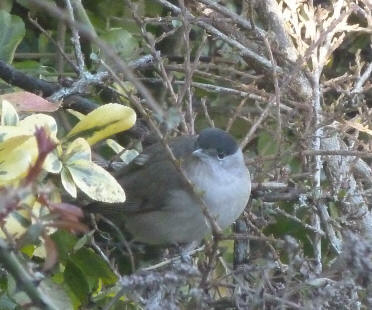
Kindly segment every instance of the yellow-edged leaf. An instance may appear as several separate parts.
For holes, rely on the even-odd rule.
[[[90,145],[92,145],[99,141],[104,139],[119,132],[124,131],[132,127],[136,120],[136,114],[132,108],[121,105],[119,104],[112,103],[101,106],[87,115],[68,133],[67,137],[68,141],[74,139],[79,136],[86,139]]]
[[[9,152],[14,149],[21,145],[26,141],[31,138],[32,138],[32,135],[21,135],[17,136],[14,136],[0,143],[0,154],[1,154],[3,154],[5,152]],[[0,161],[2,157],[0,155]]]
[[[11,103],[10,103],[6,100],[2,100],[1,120],[1,125],[6,126],[17,126],[19,121],[19,118],[17,113],[15,109],[12,105]]]
[[[44,114],[39,113],[37,114],[33,114],[27,117],[20,121],[18,127],[24,130],[28,130],[33,135],[36,129],[37,128],[44,127],[48,131],[50,136],[53,140],[58,141],[56,137],[57,133],[57,125],[55,119],[51,116]],[[56,149],[49,153],[43,165],[43,169],[51,173],[59,173],[62,168],[62,164],[59,159],[57,150]]]
[[[369,129],[368,125],[364,125],[357,121],[360,121],[358,120],[352,121],[344,120],[343,122],[347,125],[359,131],[367,133],[368,135],[372,135],[372,130],[370,129]]]
[[[126,164],[128,164],[134,160],[132,159],[134,159],[139,155],[138,151],[134,150],[126,150],[120,155],[120,159]]]
[[[31,214],[30,216],[31,213],[24,210],[19,210],[21,211],[16,211],[8,215],[5,221],[4,227],[6,232],[13,237],[17,239],[18,238],[23,235],[26,231],[27,230],[26,225],[22,225],[22,223],[21,217],[22,219],[23,217],[24,221],[30,220]],[[0,227],[0,238],[4,239],[6,237],[5,236],[4,232],[3,232]]]
[[[41,113],[37,114],[33,114],[25,118],[19,122],[19,127],[28,130],[33,134],[34,133],[36,128],[44,127],[45,128],[50,131],[50,136],[55,139],[56,139],[57,131],[57,125],[55,119],[51,116],[44,114],[39,114]]]
[[[27,230],[27,229],[32,222],[32,215],[36,217],[38,216],[38,212],[41,207],[37,207],[37,203],[36,198],[32,193],[28,193],[26,192],[22,198],[21,204],[25,206],[30,206],[30,208],[24,208],[13,212],[6,217],[4,223],[5,221],[4,227],[6,232],[12,236],[18,238],[22,236]],[[0,238],[5,238],[5,233],[0,229]]]
[[[42,243],[37,247],[36,247],[33,253],[33,257],[34,256],[45,259],[46,255],[46,251],[44,243]]]
[[[85,118],[86,115],[78,111],[70,109],[66,109],[67,113],[68,112],[79,120],[83,120],[81,119]]]
[[[0,184],[5,184],[22,177],[26,175],[30,167],[35,161],[38,155],[38,149],[36,140],[34,136],[15,136],[6,140],[6,141],[0,143]]]
[[[104,169],[90,161],[84,160],[79,160],[71,162],[70,160],[66,167],[71,174],[72,178],[79,189],[81,189],[86,195],[95,200],[110,203],[117,203],[125,201],[125,194],[123,189],[113,176]]]
[[[59,158],[57,149],[54,149],[53,151],[48,154],[43,164],[43,169],[50,173],[58,174],[61,171],[62,167],[62,163]]]
[[[137,91],[136,87],[131,82],[127,81],[126,82],[118,84],[119,83],[113,83],[113,87],[118,93],[122,94],[125,99],[128,95],[128,93],[135,94]]]
[[[61,172],[61,181],[64,188],[73,198],[76,198],[77,196],[77,190],[76,186],[68,169],[64,168],[63,168]]]
[[[91,161],[91,151],[90,146],[86,140],[82,138],[77,138],[69,145],[64,156],[64,162],[68,163],[69,162],[73,162],[79,160],[84,160]]]
[[[106,142],[109,147],[117,154],[122,153],[120,154],[120,158],[125,164],[129,164],[133,159],[139,155],[139,152],[135,150],[126,150],[119,144],[114,140],[110,139],[107,139]]]
[[[112,139],[107,139],[106,142],[107,145],[117,154],[123,151],[124,149],[124,147],[123,147],[118,143],[114,140]]]
[[[30,136],[31,138],[32,134],[27,130],[19,127],[11,126],[0,126],[0,142],[3,142],[10,138],[18,136]]]
[[[5,226],[4,224],[5,231],[16,239],[22,237],[22,244],[26,245],[35,238],[39,238],[38,232],[42,231],[41,223],[33,219],[39,219],[42,213],[41,210],[47,211],[47,209],[42,207],[33,194],[29,194],[24,198],[20,204],[27,207],[21,209],[13,212],[5,218]],[[41,244],[37,247],[33,247],[31,255],[35,255],[35,250],[38,248],[44,246]],[[0,227],[0,229],[0,238],[5,238],[4,230],[3,232]],[[37,225],[33,225],[33,228],[29,225],[36,224]],[[39,224],[40,230],[37,229]],[[22,249],[23,252],[23,246]]]

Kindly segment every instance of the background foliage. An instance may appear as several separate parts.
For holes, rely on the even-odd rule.
[[[83,0],[1,0],[0,5],[0,88],[1,114],[0,139],[0,309],[286,309],[371,309],[372,233],[370,202],[372,180],[371,159],[371,61],[372,5],[370,0],[297,1],[293,0],[198,0],[122,0],[95,1]],[[233,229],[226,231],[222,237],[210,236],[192,254],[192,263],[181,260],[168,252],[130,243],[127,235],[108,219],[83,218],[81,206],[89,199],[111,202],[124,201],[125,192],[109,172],[129,162],[148,144],[180,134],[193,134],[208,125],[228,129],[240,142],[254,181],[251,201]]]

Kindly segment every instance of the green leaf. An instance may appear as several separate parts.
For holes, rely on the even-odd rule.
[[[42,33],[38,36],[38,50],[41,55],[40,59],[39,60],[41,64],[46,65],[53,65],[54,59],[49,57],[41,56],[44,54],[51,53],[55,52],[55,45],[51,42],[46,34]],[[50,30],[49,29],[48,34],[49,36],[53,37],[55,36],[54,31]]]
[[[75,125],[75,127],[67,134],[67,140],[70,141],[78,137],[85,138],[91,146],[95,143],[119,132],[124,131],[132,127],[136,120],[136,114],[132,108],[117,104],[111,103],[99,107],[90,113]]]
[[[0,3],[0,10],[4,10],[8,12],[10,12],[12,8],[13,4],[13,0],[2,0]],[[0,308],[1,310],[1,306]]]
[[[134,59],[138,56],[140,51],[138,42],[133,36],[133,35],[126,30],[122,29],[112,29],[106,33],[101,36],[102,39],[110,45],[113,49],[122,59],[126,61]]]
[[[40,222],[36,222],[36,223],[29,226],[25,233],[20,240],[18,245],[21,247],[26,246],[24,245],[36,244],[43,231],[46,228]]]
[[[3,291],[7,291],[8,285],[7,277],[5,273],[0,273],[0,289],[1,293]]]
[[[103,258],[96,254],[95,252],[88,248],[83,247],[78,251],[71,257],[71,261],[77,266],[78,266],[85,276],[94,279],[96,285],[98,283],[98,279],[102,279],[104,284],[113,284],[116,282],[117,278],[103,259]]]
[[[34,13],[37,12],[41,12],[45,13],[45,11],[39,6],[31,1],[27,0],[16,0],[17,2],[17,3],[26,8]],[[43,3],[48,3],[51,5],[55,4],[54,3],[54,0],[43,0]]]
[[[74,309],[71,301],[65,290],[59,285],[51,280],[46,278],[40,283],[39,287],[52,303],[55,309],[72,310]]]
[[[63,263],[66,262],[69,256],[72,252],[75,244],[76,244],[77,240],[76,236],[64,230],[58,230],[50,236],[55,243],[58,251],[59,260]]]
[[[79,250],[88,243],[91,239],[95,232],[95,230],[93,230],[88,233],[85,233],[76,243],[73,248],[74,252],[77,252]]]
[[[17,290],[17,285],[16,281],[12,275],[8,273],[7,274],[7,293],[10,295],[14,295]]]
[[[86,278],[84,274],[80,268],[71,261],[69,260],[66,265],[64,273],[64,280],[66,284],[70,289],[70,290],[77,298],[79,300],[83,303],[86,303],[88,299],[89,290],[89,286]]]
[[[13,310],[17,308],[17,304],[10,299],[9,297],[4,294],[0,296],[0,309],[5,310]]]
[[[10,14],[4,10],[1,10],[0,13],[0,59],[8,63],[11,63],[13,59],[15,51],[17,47],[22,40],[25,35],[25,26],[21,18]]]
[[[258,154],[261,156],[266,156],[273,155],[277,152],[278,146],[274,136],[264,131],[262,131],[259,136],[258,139],[258,146],[257,144]]]
[[[22,309],[26,308],[26,305],[30,304],[32,302],[29,296],[23,291],[19,291],[12,295],[12,299],[19,305],[21,309],[24,308]]]
[[[26,245],[21,248],[21,252],[28,256],[29,258],[33,258],[32,257],[36,248],[36,246],[31,244],[27,244],[29,245]]]
[[[161,16],[163,9],[162,5],[154,1],[150,0],[151,1],[145,1],[145,15],[148,16],[154,17],[159,16]]]
[[[38,76],[47,74],[51,74],[50,73],[48,69],[50,68],[41,65],[40,62],[31,60],[27,60],[19,61],[18,60],[12,64],[16,70],[17,69],[22,70],[22,72],[33,75]],[[40,111],[38,112],[42,112],[44,111]]]

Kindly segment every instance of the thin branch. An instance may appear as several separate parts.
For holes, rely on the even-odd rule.
[[[43,309],[54,310],[59,310],[53,303],[50,299],[40,288],[37,284],[39,281],[33,276],[28,272],[14,252],[8,247],[4,240],[0,238],[0,256],[1,264],[5,267],[7,271],[11,273],[14,278],[19,286],[21,286],[36,306],[38,306]]]
[[[64,51],[63,49],[58,42],[55,41],[50,35],[37,21],[37,20],[32,18],[30,14],[28,17],[28,18],[31,23],[32,24],[42,33],[43,33],[48,40],[54,44],[57,49],[59,53],[68,63],[71,66],[75,73],[79,73],[79,68],[73,63],[69,57]]]
[[[276,141],[278,146],[277,151],[278,158],[280,156],[281,148],[282,132],[281,113],[280,100],[281,96],[280,91],[278,79],[276,68],[276,62],[273,55],[269,42],[267,39],[267,37],[263,37],[263,41],[270,57],[270,60],[273,66],[273,70],[272,74],[273,78],[275,92],[276,110],[277,131],[276,136]]]
[[[75,48],[74,49],[80,78],[82,77],[85,70],[85,63],[84,58],[81,47],[80,40],[80,36],[77,28],[74,22],[75,18],[74,17],[74,11],[72,6],[70,0],[65,0],[65,3],[70,20],[74,23],[69,24],[72,32],[72,42]]]
[[[368,79],[371,75],[372,71],[372,63],[369,63],[363,74],[360,76],[356,83],[354,88],[351,93],[354,94],[360,93],[362,90],[363,85]]]
[[[203,109],[204,115],[208,122],[210,126],[210,127],[214,128],[215,126],[214,122],[211,118],[208,112],[208,109],[206,105],[206,99],[205,97],[201,99],[201,104]]]

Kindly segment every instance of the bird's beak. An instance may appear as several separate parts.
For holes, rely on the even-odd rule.
[[[204,149],[199,148],[197,149],[196,150],[192,152],[192,155],[198,158],[206,157],[204,156],[206,155],[205,152],[202,150]]]

